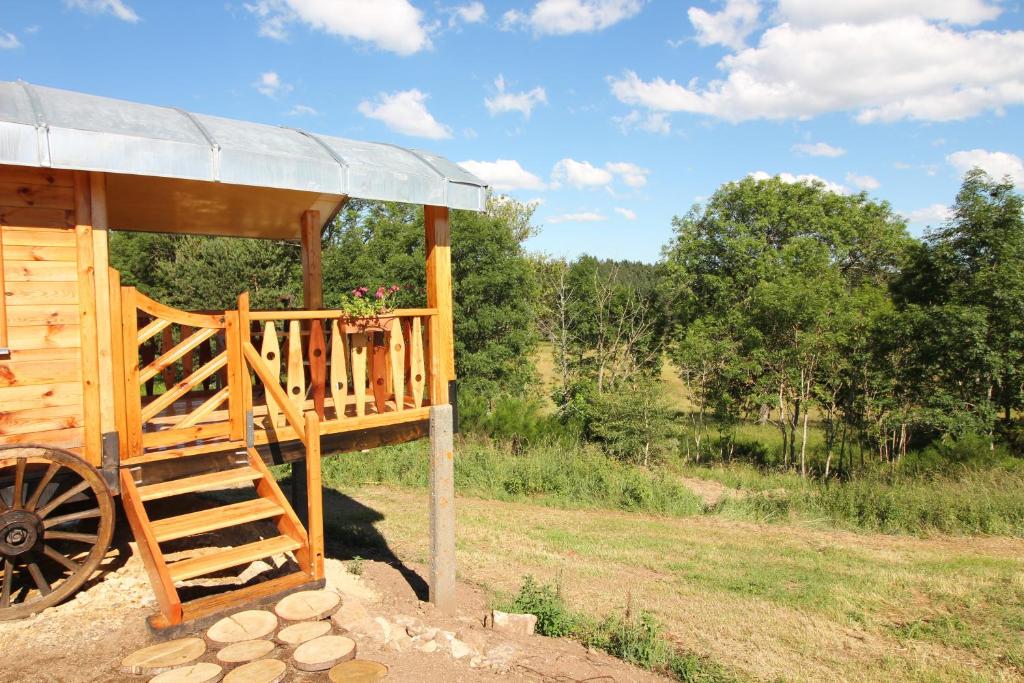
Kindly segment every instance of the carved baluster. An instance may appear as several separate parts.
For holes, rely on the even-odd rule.
[[[423,343],[423,335],[421,318],[416,317],[411,320],[408,344],[410,355],[410,364],[409,381],[415,407],[422,407],[426,377]]]
[[[325,419],[326,374],[326,345],[322,320],[316,319],[310,321],[309,327],[310,331],[309,335],[308,352],[310,379],[314,409],[321,421]]]
[[[346,342],[346,335],[341,331],[338,320],[332,320],[331,325],[331,338],[330,387],[331,395],[334,403],[337,419],[345,418],[345,408],[347,400],[347,389],[348,381],[347,377]]]
[[[400,322],[396,320],[392,326],[389,335],[389,357],[391,373],[391,389],[394,394],[396,410],[401,412],[405,407],[405,347],[406,343]]]
[[[351,367],[353,388],[356,404],[356,415],[362,417],[365,413],[367,378],[368,337],[367,333],[356,333],[351,335]]]
[[[370,335],[370,365],[371,385],[377,414],[386,412],[386,402],[389,391],[387,377],[387,369],[389,348],[385,341],[383,332],[375,332]]]
[[[281,370],[281,359],[280,346],[274,321],[266,321],[264,329],[261,346],[261,356],[271,375],[275,378],[280,378]],[[281,408],[272,397],[270,391],[265,391],[267,411],[267,423],[269,427],[273,428],[282,425],[282,412]]]
[[[302,349],[301,326],[299,321],[290,321],[288,339],[287,382],[287,389],[289,398],[299,411],[303,411],[306,389],[306,385]]]

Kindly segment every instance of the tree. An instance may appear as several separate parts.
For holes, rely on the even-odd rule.
[[[722,186],[703,207],[694,207],[686,216],[674,218],[675,237],[663,252],[672,323],[670,345],[687,381],[698,379],[701,405],[714,405],[718,414],[733,418],[737,412],[757,411],[779,428],[783,443],[781,455],[786,467],[799,459],[802,473],[807,474],[806,453],[809,411],[814,406],[837,405],[846,370],[842,349],[848,335],[842,328],[861,299],[853,294],[871,289],[884,291],[910,242],[904,223],[886,203],[871,201],[865,193],[849,196],[832,193],[820,182],[785,183],[779,177],[759,181],[750,177]],[[715,363],[711,355],[717,349],[723,353],[723,362]]]

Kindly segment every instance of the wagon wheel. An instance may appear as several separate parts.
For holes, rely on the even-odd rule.
[[[37,445],[0,446],[0,621],[25,617],[57,604],[73,594],[93,573],[107,552],[113,534],[114,506],[111,494],[99,473],[80,458],[66,451]]]

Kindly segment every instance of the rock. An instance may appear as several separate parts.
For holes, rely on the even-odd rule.
[[[405,631],[399,630],[395,630],[387,642],[387,647],[392,650],[397,652],[401,652],[408,649],[412,643],[412,638],[405,633]]]
[[[483,657],[477,655],[470,660],[470,664],[471,668],[479,668],[485,665],[485,661]]]
[[[286,621],[316,621],[324,618],[335,612],[341,602],[341,597],[335,592],[324,590],[310,590],[297,592],[287,596],[278,602],[274,610],[277,616]]]
[[[438,635],[439,629],[435,627],[429,627],[424,629],[421,633],[416,636],[422,640],[434,640]]]
[[[431,653],[436,652],[439,648],[437,641],[433,640],[428,640],[426,641],[422,641],[416,644],[415,647],[418,651],[426,653]]]
[[[134,652],[123,659],[121,664],[124,671],[133,674],[157,674],[164,671],[193,662],[201,657],[206,652],[206,644],[200,638],[184,638],[175,640],[158,643]]]
[[[478,652],[483,652],[487,645],[487,640],[486,635],[480,628],[462,628],[456,634],[457,638],[468,645],[474,650]]]
[[[404,627],[409,636],[415,636],[420,634],[424,629],[424,624],[419,618],[406,615],[398,615],[394,617],[393,622]]]
[[[395,629],[393,629],[392,625],[388,620],[383,617],[376,617],[373,621],[378,625],[382,640],[386,643],[391,639]]]
[[[330,618],[336,627],[343,631],[352,631],[356,625],[362,621],[370,619],[369,613],[362,602],[358,600],[345,600],[339,610]]]
[[[459,659],[474,654],[473,648],[459,639],[455,638],[450,641],[450,649],[453,659]]]
[[[511,665],[517,651],[516,647],[509,643],[502,643],[486,651],[485,656],[485,664],[489,667],[497,669],[501,671],[506,671]]]
[[[510,633],[514,633],[524,635],[531,635],[535,632],[537,617],[531,614],[522,614],[508,613],[497,610],[492,610],[489,619],[485,620],[486,625],[495,630]]]

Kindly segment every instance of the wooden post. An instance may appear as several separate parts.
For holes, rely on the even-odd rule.
[[[322,272],[321,265],[321,227],[319,211],[310,210],[303,213],[300,222],[301,256],[304,309],[314,310],[323,308]],[[306,487],[308,478],[307,469],[307,460],[298,460],[291,464],[292,505],[307,527],[311,521],[305,517],[310,498]],[[316,478],[319,482],[319,471]]]
[[[456,572],[455,549],[456,544],[454,498],[454,456],[452,407],[448,404],[432,406],[430,410],[430,568],[429,599],[437,609],[445,613],[453,613],[455,608],[455,580]]]
[[[319,418],[314,410],[305,413],[306,463],[307,480],[305,484],[308,492],[308,498],[306,511],[308,519],[307,527],[309,543],[309,559],[312,578],[319,579],[324,576],[324,538],[321,469],[320,434]]]
[[[79,317],[81,341],[81,358],[83,395],[84,441],[83,451],[88,462],[95,466],[100,466],[102,457],[100,377],[97,308],[95,284],[95,271],[90,179],[88,172],[76,172],[74,176],[75,222],[79,299]]]
[[[431,326],[430,352],[432,361],[437,361],[437,372],[432,374],[431,400],[436,405],[448,403],[448,382],[455,379],[453,310],[449,212],[448,207],[424,206],[427,306],[437,309],[438,313]]]

